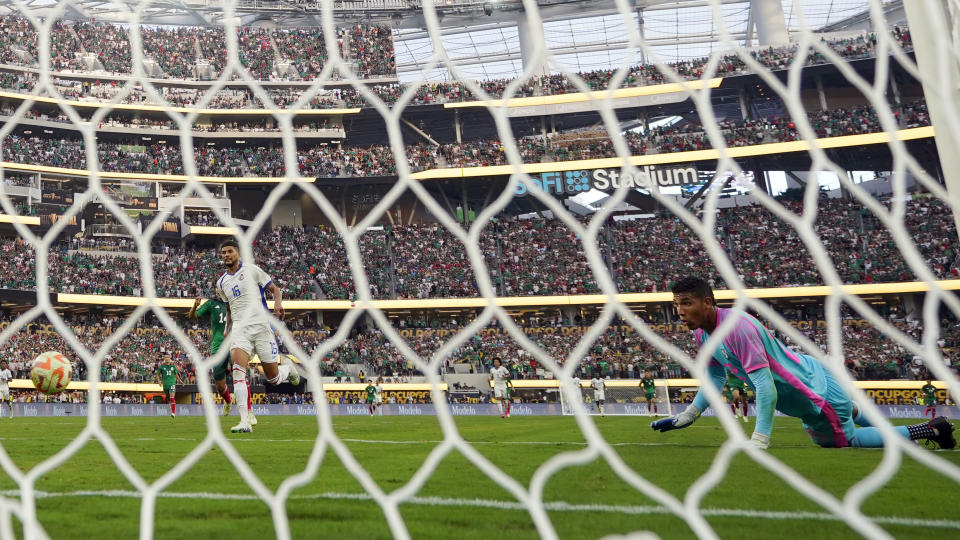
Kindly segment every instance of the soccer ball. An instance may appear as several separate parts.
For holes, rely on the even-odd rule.
[[[72,366],[69,360],[59,352],[49,351],[41,354],[34,360],[31,371],[31,379],[37,390],[45,394],[56,394],[66,389],[72,379]]]

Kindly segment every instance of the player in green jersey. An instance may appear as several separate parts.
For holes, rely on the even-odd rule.
[[[650,371],[645,371],[641,380],[640,383],[644,390],[649,415],[657,415],[657,400],[656,395],[655,382]]]
[[[165,398],[169,404],[171,409],[171,417],[175,417],[176,404],[175,400],[176,386],[179,377],[178,370],[172,361],[170,355],[165,355],[163,363],[157,368],[157,376],[160,380]]]
[[[741,418],[744,422],[748,422],[748,410],[746,392],[746,385],[741,379],[735,376],[730,375],[726,383],[731,389],[731,396],[728,400],[736,417]]]
[[[209,299],[201,304],[202,299],[197,297],[188,315],[189,319],[209,318],[211,331],[211,356],[215,356],[225,338],[226,326],[228,318],[227,305],[218,299]],[[224,401],[223,416],[229,415],[235,396],[231,395],[226,379],[227,372],[230,367],[230,359],[228,354],[223,361],[213,367],[214,381],[217,392]],[[253,416],[248,382],[248,395],[247,406],[249,411],[248,416],[251,425],[256,425],[258,420]],[[251,380],[248,375],[247,380]]]
[[[372,379],[368,379],[367,384],[365,388],[366,396],[366,403],[367,403],[370,416],[373,416],[376,408],[376,403],[377,389],[374,384]]]
[[[932,383],[932,380],[928,380],[925,385],[921,387],[921,391],[923,394],[925,408],[924,417],[929,413],[933,419],[936,417],[936,407],[938,400],[936,395],[937,389]]]

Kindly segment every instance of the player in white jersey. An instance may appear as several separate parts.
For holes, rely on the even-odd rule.
[[[509,418],[510,412],[510,388],[512,384],[510,377],[509,371],[503,366],[500,358],[494,358],[493,363],[493,367],[490,372],[493,383],[493,390],[494,397],[497,401],[497,405],[503,418]]]
[[[376,382],[375,389],[376,389],[375,400],[375,405],[378,415],[381,416],[383,415],[382,409],[383,401],[383,378],[379,377]]]
[[[0,400],[6,401],[10,409],[9,417],[12,418],[13,416],[12,398],[9,387],[9,381],[13,379],[13,375],[6,364],[4,363],[0,365]]]
[[[594,375],[593,379],[591,381],[591,386],[594,390],[594,400],[597,406],[598,411],[602,417],[604,414],[605,390],[605,383],[601,375],[599,373]]]
[[[274,300],[274,313],[278,319],[283,319],[282,292],[265,272],[255,264],[241,262],[237,241],[229,238],[220,245],[220,258],[227,271],[217,280],[216,293],[228,306],[228,340],[232,339],[230,357],[233,367],[234,391],[238,403],[248,403],[247,371],[250,358],[254,353],[259,357],[263,372],[269,384],[276,385],[286,381],[297,387],[300,382],[300,375],[291,362],[278,365],[280,358],[279,349],[270,324],[265,295],[269,291]],[[248,409],[242,405],[239,409],[241,420],[239,424],[231,428],[231,432],[252,432]]]

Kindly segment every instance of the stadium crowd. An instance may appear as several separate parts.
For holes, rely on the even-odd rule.
[[[313,79],[319,75],[329,57],[322,30],[315,27],[283,28],[258,28],[241,26],[236,29],[240,64],[257,80],[290,80]],[[152,78],[182,79],[216,79],[227,68],[227,50],[225,29],[213,27],[154,27],[142,26],[141,33],[144,59],[155,62],[160,71],[146,70]],[[125,26],[88,21],[68,22],[58,20],[53,23],[50,35],[52,70],[60,72],[88,72],[118,74],[132,74],[131,42]],[[337,41],[340,54],[360,78],[395,76],[396,70],[392,34],[388,26],[359,24],[337,29]],[[20,17],[7,15],[0,18],[0,63],[10,65],[35,66],[39,56],[38,33],[29,21]],[[207,65],[210,71],[203,73],[198,64]]]
[[[319,75],[327,56],[321,30],[313,28],[264,30],[244,27],[239,29],[240,62],[257,78],[263,80],[309,80]],[[212,70],[209,78],[215,78],[226,66],[226,47],[222,29],[185,28],[175,29],[144,29],[145,56],[154,59],[163,71],[156,76],[178,79],[197,79],[196,60],[208,62]],[[78,22],[80,40],[74,39],[64,23],[56,23],[54,35],[58,36],[54,66],[57,71],[90,71],[69,50],[95,52],[104,71],[130,73],[130,54],[125,32],[121,27],[105,28],[108,39],[86,46],[94,31],[108,25]],[[395,74],[392,34],[388,28],[381,25],[359,25],[338,30],[338,42],[342,53],[349,50],[356,73],[363,79]],[[669,82],[662,70],[670,69],[681,79],[691,80],[703,77],[709,57],[659,64],[643,64],[630,67],[619,83],[619,87],[640,86]],[[0,18],[0,45],[4,50],[0,63],[18,65],[36,57],[36,38],[27,22],[13,17]],[[766,69],[785,70],[800,56],[807,65],[825,64],[829,59],[813,49],[800,52],[796,43],[787,46],[758,48],[748,53]],[[472,91],[462,82],[426,82],[416,88],[412,104],[426,104],[477,100]],[[851,37],[823,38],[821,44],[847,60],[869,58],[876,53],[877,34],[867,33]],[[522,97],[580,92],[579,88],[567,74],[550,74],[524,81],[513,94]],[[370,106],[361,93],[349,87],[325,89],[307,101],[307,108],[318,108]],[[217,92],[207,107],[222,108],[258,108],[266,106],[250,92],[225,89]],[[62,79],[62,85],[73,85],[78,89],[73,97],[108,100],[120,89],[116,81],[95,81],[86,92],[77,81]],[[164,87],[165,98],[170,104],[183,106],[200,103],[205,89]],[[604,90],[616,81],[616,70],[604,69],[576,74],[590,90]],[[715,76],[731,76],[749,73],[750,69],[740,56],[726,53],[718,64]],[[371,85],[371,90],[388,105],[396,103],[406,88],[396,83]],[[31,74],[14,75],[5,71],[0,82],[7,89],[30,90],[37,78]],[[300,97],[302,89],[267,89],[275,104],[282,107],[290,105]],[[475,81],[490,97],[501,98],[513,79]],[[909,30],[897,27],[890,33],[895,42],[906,51],[912,48]],[[125,102],[153,101],[139,87],[125,98]],[[292,56],[285,59],[279,51]],[[290,65],[282,71],[280,65]]]
[[[653,346],[629,326],[610,325],[591,346],[574,373],[584,381],[596,375],[618,379],[638,379],[648,372],[655,378],[678,378],[690,376],[678,361]],[[100,372],[101,382],[156,382],[158,366],[169,357],[178,368],[183,384],[196,383],[195,367],[169,332],[151,318],[140,322],[104,357]],[[345,382],[382,376],[387,382],[401,382],[423,375],[378,328],[361,325],[352,330],[344,342],[320,359],[321,375]],[[853,377],[862,380],[927,380],[931,375],[921,361],[869,323],[844,309],[842,337],[845,364]],[[553,378],[552,374],[498,326],[495,322],[467,340],[439,364],[441,373],[453,373],[455,365],[469,366],[471,374],[488,372],[494,358],[501,358],[515,380]],[[43,318],[23,327],[0,346],[0,353],[15,378],[28,379],[31,360],[45,350],[71,351],[69,345]],[[523,326],[524,334],[561,365],[590,327],[556,317],[557,321]],[[90,350],[98,349],[125,321],[114,316],[88,314],[65,316],[65,321],[80,342]],[[403,338],[418,357],[428,361],[462,325],[450,319],[407,328],[418,330]],[[332,328],[320,327],[308,316],[289,318],[286,323],[299,347],[311,354],[321,343],[332,336]],[[960,371],[960,323],[945,318],[941,323],[938,347],[949,369]],[[691,357],[697,352],[692,335],[683,325],[647,320],[655,332]],[[823,319],[792,318],[785,312],[792,324],[825,352],[827,340]],[[895,310],[884,315],[886,321],[915,340],[920,341],[923,329],[919,319],[910,319]],[[200,353],[208,354],[206,322],[179,321]],[[72,353],[75,381],[88,379],[85,363]],[[255,384],[262,384],[262,377],[255,373]],[[12,321],[4,316],[0,321],[5,325]],[[792,341],[780,334],[789,345]]]
[[[484,228],[479,245],[497,294],[505,296],[572,295],[598,292],[596,277],[586,260],[581,240],[559,221],[500,219]],[[460,241],[438,223],[418,223],[365,232],[358,241],[372,298],[472,297],[478,295],[477,280]],[[602,225],[596,242],[606,271],[610,272],[620,292],[664,292],[677,277],[694,272],[715,277],[715,286],[724,287],[699,237],[675,216],[661,213],[655,217],[617,220]],[[820,271],[795,230],[760,205],[721,209],[716,222],[715,236],[747,287],[774,287],[822,284]],[[333,229],[322,227],[277,227],[261,235],[253,247],[258,262],[283,288],[287,298],[356,299],[357,293],[342,239]],[[853,199],[820,199],[814,230],[838,275],[846,283],[898,282],[915,280],[918,275],[906,262],[888,229]],[[49,254],[49,287],[58,292],[136,296],[144,295],[139,260],[122,254],[106,256],[79,249],[79,244],[63,242],[53,245]],[[953,217],[947,205],[933,197],[916,196],[906,203],[904,226],[929,271],[939,279],[958,275],[959,261]],[[156,251],[153,268],[157,296],[179,298],[212,297],[211,286],[222,271],[214,250],[166,245]],[[34,249],[22,239],[0,238],[0,288],[35,289],[36,283]],[[799,214],[800,203],[783,199],[784,209]]]
[[[323,177],[360,177],[397,175],[397,167],[391,147],[383,145],[361,147],[322,144],[297,148],[299,175]],[[194,157],[200,176],[247,176],[268,177],[284,175],[286,170],[281,146],[214,146],[198,143]],[[105,171],[165,174],[185,174],[182,154],[178,144],[154,143],[144,145],[142,140],[133,140],[126,144],[99,142],[97,149],[100,169]],[[495,140],[479,140],[433,146],[422,143],[405,146],[405,152],[411,171],[440,168],[489,166],[507,164],[508,160],[502,142]],[[516,141],[522,159],[527,163],[616,157],[612,142],[604,132],[563,133],[555,137],[527,137]],[[0,151],[0,159],[17,163],[88,169],[87,159],[81,139],[10,135]],[[707,149],[715,146],[701,126],[690,121],[677,125],[652,129],[646,134],[628,132],[623,135],[633,155],[653,154]],[[800,136],[793,121],[788,117],[758,120],[723,121],[718,124],[728,147],[799,140]],[[809,122],[820,138],[882,131],[878,118],[871,105],[807,113]],[[894,108],[898,117],[912,127],[930,124],[925,103],[921,100],[908,102]],[[299,130],[326,129],[329,125],[321,121],[299,125]],[[224,126],[216,125],[202,130],[215,130]],[[150,127],[154,125],[147,122],[140,125]]]

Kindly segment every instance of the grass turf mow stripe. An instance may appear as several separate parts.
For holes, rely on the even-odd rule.
[[[740,517],[779,520],[806,520],[843,521],[834,515],[825,513],[774,511],[760,511],[726,508],[706,508],[701,510],[704,516]],[[670,510],[661,506],[637,506],[594,504],[573,504],[562,501],[544,502],[545,510],[556,512],[604,512],[636,515],[669,514]],[[411,497],[404,504],[438,506],[475,507],[527,512],[527,508],[523,504],[512,501],[434,497]],[[867,516],[878,523],[960,530],[960,521],[950,520],[932,520],[892,516]],[[140,498],[142,493],[126,490],[81,490],[70,492],[52,492],[38,491],[34,492],[37,498],[85,497],[105,497]],[[162,498],[255,501],[260,499],[253,495],[202,492],[198,493],[161,492],[158,496]],[[324,493],[313,495],[295,495],[288,498],[292,500],[314,500],[318,499],[372,501],[373,497],[364,493]],[[0,497],[19,497],[19,490],[0,491]]]

